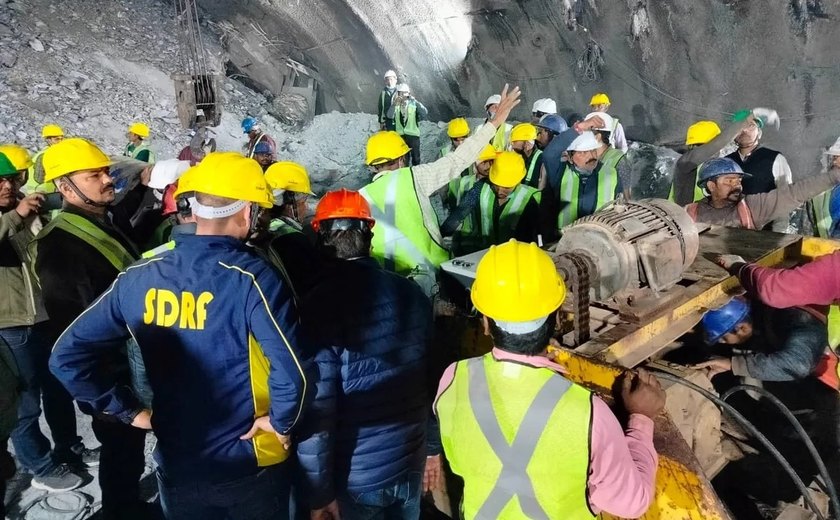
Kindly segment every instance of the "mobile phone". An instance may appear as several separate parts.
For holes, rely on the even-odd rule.
[[[61,209],[63,204],[63,198],[60,193],[56,192],[44,194],[44,201],[40,207],[41,212],[46,212]]]

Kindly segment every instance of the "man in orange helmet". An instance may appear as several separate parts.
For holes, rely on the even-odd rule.
[[[417,519],[420,514],[421,483],[425,465],[429,479],[439,475],[441,450],[437,433],[426,436],[433,384],[429,377],[429,347],[433,320],[431,304],[418,285],[381,267],[370,255],[374,226],[370,205],[358,192],[343,190],[328,193],[319,203],[312,225],[317,233],[317,246],[322,255],[332,259],[319,283],[303,297],[301,321],[308,338],[321,348],[315,356],[320,373],[317,394],[310,416],[310,424],[300,436],[298,455],[307,477],[312,518],[372,518]]]

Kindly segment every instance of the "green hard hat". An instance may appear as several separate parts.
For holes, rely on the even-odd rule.
[[[19,173],[12,163],[4,153],[0,153],[0,177],[11,176],[18,175]]]
[[[735,113],[732,118],[732,122],[740,122],[745,120],[752,114],[752,110],[748,109],[744,109]],[[755,117],[755,122],[759,129],[764,128],[765,122],[761,117]]]

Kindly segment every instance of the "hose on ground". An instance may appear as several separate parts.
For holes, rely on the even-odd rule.
[[[825,465],[824,461],[818,452],[813,442],[799,421],[787,406],[777,397],[766,389],[755,385],[742,384],[729,389],[719,397],[725,401],[732,395],[740,391],[751,391],[759,393],[766,398],[776,406],[788,420],[804,443],[811,455],[824,482],[824,490],[830,497],[832,507],[835,517],[840,516],[840,498],[838,498],[837,491]]]
[[[731,405],[710,391],[680,377],[665,371],[651,367],[650,370],[663,379],[682,385],[699,393],[717,405],[721,410],[726,412],[742,427],[746,430],[768,450],[790,477],[803,497],[809,509],[817,516],[818,520],[826,520],[825,516],[820,511],[813,500],[805,484],[790,463],[778,450],[767,437],[758,430],[756,426],[747,419]]]

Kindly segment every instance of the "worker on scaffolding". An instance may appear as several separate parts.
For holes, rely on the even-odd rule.
[[[127,132],[128,143],[125,148],[123,155],[141,161],[148,163],[155,163],[155,155],[148,145],[148,140],[150,136],[150,129],[145,123],[135,122],[129,128]]]
[[[666,395],[653,375],[641,370],[636,375],[628,373],[620,386],[623,405],[629,417],[626,432],[608,406],[598,397],[564,377],[566,370],[550,358],[547,349],[567,290],[550,256],[535,245],[513,241],[491,248],[478,264],[471,294],[473,304],[482,315],[484,329],[495,345],[489,354],[451,364],[442,376],[434,409],[439,421],[445,455],[453,472],[464,479],[464,491],[461,507],[463,518],[591,518],[603,512],[631,519],[643,515],[653,500],[658,457],[653,444],[654,418],[663,410]]]
[[[247,135],[249,139],[247,143],[243,146],[243,155],[249,158],[254,158],[256,152],[256,148],[259,143],[263,142],[267,143],[270,147],[272,155],[276,154],[276,145],[274,140],[267,134],[263,131],[261,126],[257,119],[253,117],[247,117],[242,121],[241,126],[243,133]]]

